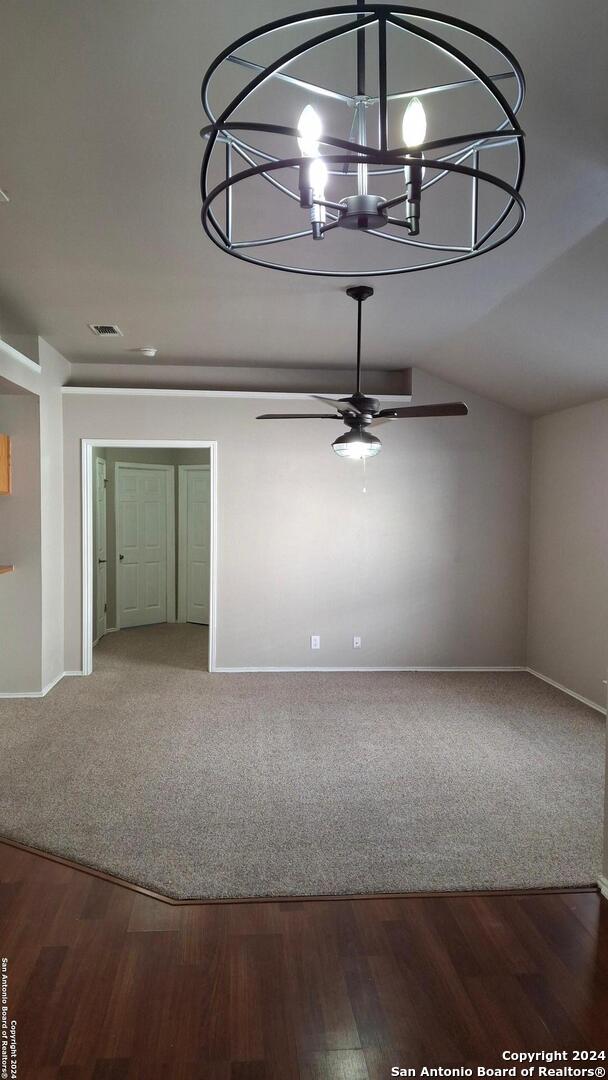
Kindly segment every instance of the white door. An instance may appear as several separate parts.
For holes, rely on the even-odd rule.
[[[168,563],[169,543],[173,544],[173,531],[168,535],[173,513],[173,467],[116,464],[116,538],[117,622],[119,627],[141,626],[168,621]]]
[[[179,621],[185,622],[209,624],[210,618],[210,470],[208,466],[179,466],[179,562],[178,566],[179,606]]]
[[[96,601],[94,641],[106,634],[107,584],[107,544],[106,521],[106,462],[100,458],[96,458],[95,491],[96,495],[95,512]]]

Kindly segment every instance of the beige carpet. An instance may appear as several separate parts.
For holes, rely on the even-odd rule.
[[[601,716],[527,674],[411,673],[209,675],[206,671],[206,630],[176,624],[109,634],[94,651],[94,675],[65,679],[43,700],[0,701],[0,834],[94,866],[175,897],[216,897],[570,885],[594,882],[600,866],[605,724]]]

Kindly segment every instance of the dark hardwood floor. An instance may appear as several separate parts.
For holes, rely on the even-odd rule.
[[[310,901],[173,906],[16,848],[0,844],[0,954],[8,959],[8,1016],[18,1022],[18,1080],[389,1080],[392,1066],[503,1064],[501,1050],[608,1049],[608,904],[592,891],[534,894]]]

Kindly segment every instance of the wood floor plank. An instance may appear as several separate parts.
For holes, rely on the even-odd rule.
[[[608,905],[597,893],[428,897],[173,906],[0,843],[0,954],[9,958],[9,1011],[18,1023],[21,1080],[387,1080],[392,1066],[498,1064],[501,1048],[608,1047]]]
[[[300,1074],[301,1080],[369,1080],[369,1074],[364,1052],[360,1050],[336,1050],[334,1051],[320,1052],[300,1058]]]

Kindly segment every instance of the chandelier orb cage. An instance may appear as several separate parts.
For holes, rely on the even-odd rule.
[[[220,53],[209,67],[202,85],[202,101],[209,123],[200,131],[206,142],[201,171],[202,225],[207,235],[223,252],[262,267],[315,276],[368,277],[412,272],[466,261],[500,246],[513,236],[525,219],[525,205],[520,193],[525,164],[524,133],[516,120],[525,95],[525,79],[516,58],[495,37],[459,19],[418,8],[359,2],[355,4],[317,9],[271,22],[242,37]],[[243,220],[252,231],[267,223],[268,214],[256,213],[253,191],[237,210],[237,195],[261,182],[275,199],[277,231],[241,237]],[[423,52],[434,72],[440,63],[454,66],[455,77],[428,85],[407,85],[412,49]],[[334,86],[319,83],[315,77],[322,49],[346,45],[348,73],[335,71]],[[370,239],[357,247],[354,267],[352,244],[345,267],[324,262],[341,229]],[[214,112],[211,103],[236,68],[249,79],[224,107]],[[277,94],[274,119],[295,94],[291,126],[257,119],[268,111],[268,89]],[[435,195],[459,182],[457,209],[438,212]],[[333,125],[339,112],[348,139],[324,129],[323,109]],[[427,110],[450,131],[433,139]],[[466,99],[466,131],[451,129],[451,114],[460,117]],[[294,214],[297,227],[290,231],[281,228],[287,212]],[[482,220],[482,196],[490,203],[490,220]],[[302,64],[312,66],[311,78],[302,78]],[[469,119],[478,105],[482,120]],[[464,234],[454,241],[455,225]]]

